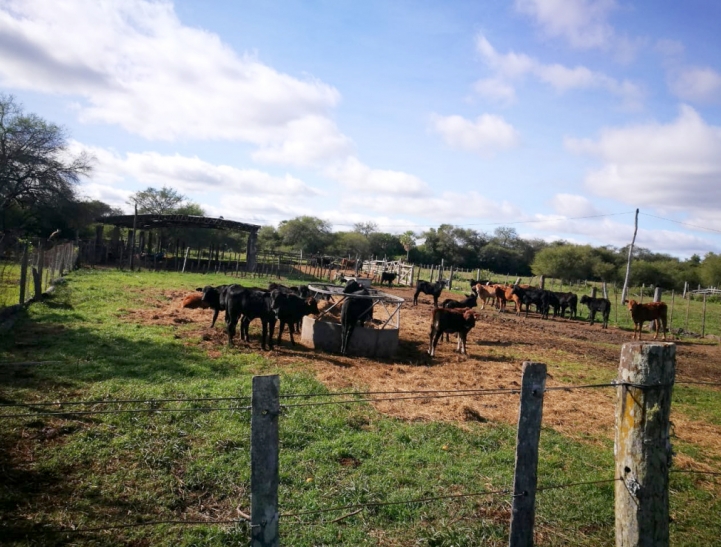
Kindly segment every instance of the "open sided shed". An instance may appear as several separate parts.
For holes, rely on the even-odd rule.
[[[108,225],[112,225],[118,228],[122,227],[128,228],[132,231],[149,230],[164,228],[200,228],[220,230],[227,230],[248,233],[246,267],[248,271],[254,271],[257,264],[257,233],[262,226],[218,218],[178,214],[140,214],[136,215],[124,215],[101,217],[95,221]],[[102,231],[98,236],[102,239]]]

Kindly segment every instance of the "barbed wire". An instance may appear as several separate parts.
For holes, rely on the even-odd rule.
[[[721,476],[721,472],[708,471],[698,470],[673,469],[672,469],[668,472],[673,473],[698,474],[705,475],[717,476]]]
[[[52,530],[56,533],[89,533],[105,531],[117,529],[123,529],[147,526],[168,525],[203,525],[232,524],[250,523],[248,519],[241,517],[237,519],[204,521],[202,520],[161,520],[103,526],[102,527],[69,529],[60,529]]]
[[[721,382],[717,382],[695,381],[677,381],[676,384],[691,385],[704,385],[721,386]]]
[[[504,388],[457,389],[364,391],[328,393],[295,393],[280,395],[279,398],[347,397],[351,396],[362,397],[377,395],[404,395],[399,397],[347,399],[348,400],[304,403],[282,404],[281,408],[293,408],[362,403],[367,402],[383,402],[435,398],[449,398],[509,394],[520,394],[521,388]],[[21,407],[66,406],[126,404],[145,404],[152,405],[170,402],[247,401],[253,396],[235,396],[231,397],[169,398],[161,399],[128,399],[104,400],[24,402],[0,403],[0,408]],[[167,409],[161,408],[104,410],[43,412],[35,414],[0,414],[0,418],[11,417],[30,417],[74,414],[75,415],[155,412],[183,412],[229,410],[252,410],[249,405],[239,407],[201,407],[185,409]],[[624,386],[646,389],[645,388],[670,387],[674,384],[639,384],[614,381],[608,383],[554,386],[545,388],[543,392],[560,391],[570,391],[578,389],[589,389]],[[716,385],[716,383],[702,382],[704,384]],[[676,382],[680,383],[697,383],[695,382]]]
[[[155,404],[169,402],[195,402],[249,400],[253,397],[250,396],[240,396],[236,397],[212,397],[190,398],[178,398],[156,399],[151,398],[137,399],[118,399],[114,400],[110,399],[98,400],[68,401],[17,402],[13,403],[0,402],[0,407],[23,407],[46,406],[94,405],[127,404]]]
[[[152,413],[175,412],[181,413],[186,412],[225,411],[248,411],[252,410],[252,406],[241,406],[239,407],[201,407],[180,409],[176,408],[172,409],[155,408],[137,409],[128,409],[77,411],[72,410],[55,412],[33,413],[0,414],[0,418],[18,418],[58,416],[78,416],[87,415],[132,413]]]

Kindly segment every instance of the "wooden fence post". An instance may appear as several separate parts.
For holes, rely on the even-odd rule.
[[[672,333],[673,320],[674,311],[675,295],[675,290],[672,290],[671,307],[670,311],[669,324],[668,328],[670,333]]]
[[[545,276],[543,275],[541,275],[539,279],[539,285],[540,289],[545,289]]]
[[[187,247],[183,263],[182,269],[182,273],[185,273],[187,263],[190,251],[190,247]]]
[[[702,339],[705,335],[705,327],[706,313],[707,295],[708,294],[704,293],[703,298],[702,322],[702,330],[701,335]]]
[[[27,280],[28,258],[28,246],[29,245],[25,244],[23,251],[21,262],[20,289],[19,300],[19,304],[23,305],[25,302],[25,297]]]
[[[661,287],[657,286],[656,286],[654,290],[653,302],[660,302],[661,300],[662,295],[662,291]]]
[[[279,398],[280,380],[278,375],[270,376],[255,376],[252,380],[251,456],[251,547],[279,547],[278,523],[279,517],[277,508],[278,502],[279,465],[278,455],[279,445],[278,420],[280,409]]]
[[[449,275],[448,285],[448,289],[451,290],[452,289],[453,275],[454,271],[454,267],[452,266],[450,266]]]
[[[669,547],[669,505],[668,476],[672,453],[670,441],[670,415],[672,386],[675,379],[676,347],[674,343],[655,343],[633,342],[624,344],[621,351],[616,398],[615,455],[615,476],[618,480],[615,487],[615,526],[617,547]]]
[[[44,266],[44,253],[43,242],[40,240],[39,244],[37,264],[37,278],[34,271],[33,275],[35,279],[35,299],[39,301],[41,298],[43,289],[42,285],[42,281]]]
[[[541,363],[524,362],[518,423],[512,512],[510,530],[509,547],[531,547],[533,543],[533,532],[535,516],[535,500],[537,480],[538,449],[541,429],[543,400],[546,378],[546,365]]]

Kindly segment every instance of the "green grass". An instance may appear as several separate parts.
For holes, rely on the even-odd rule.
[[[101,414],[66,420],[52,417],[0,419],[0,535],[6,545],[247,545],[247,526],[161,526],[130,528],[80,535],[50,533],[51,529],[170,519],[228,519],[249,508],[249,413],[242,411],[143,414]],[[0,339],[1,362],[58,360],[62,362],[0,373],[0,401],[25,401],[234,396],[248,396],[253,374],[281,374],[281,393],[318,393],[326,389],[299,366],[275,366],[271,356],[218,347],[220,354],[210,357],[193,338],[177,337],[185,327],[140,326],[124,320],[125,309],[151,305],[162,289],[188,289],[231,280],[219,275],[84,270],[72,273],[53,299],[31,306],[9,334]],[[443,423],[409,423],[383,416],[365,404],[286,409],[280,419],[280,511],[284,514],[370,502],[387,502],[509,488],[512,482],[516,430],[504,424],[468,422],[462,426]],[[373,507],[335,523],[331,521],[352,511],[280,519],[283,545],[348,545],[458,546],[507,544],[509,496],[483,496]],[[539,545],[607,545],[613,543],[613,483],[539,492],[537,500]],[[572,440],[546,427],[541,435],[539,485],[611,478],[613,474],[613,453],[608,441],[588,443]],[[721,500],[707,484],[694,477],[675,475],[672,481],[673,545],[713,545],[721,532]],[[707,389],[676,390],[683,412],[696,412],[713,424],[718,420],[718,394]],[[560,355],[556,370],[572,381],[582,374],[582,366],[567,355]],[[267,278],[240,279],[240,283],[263,286]],[[203,402],[174,404],[175,407],[212,406]],[[592,370],[586,380],[596,379]]]

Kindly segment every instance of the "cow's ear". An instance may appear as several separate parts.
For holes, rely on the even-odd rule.
[[[203,289],[201,288],[196,288],[195,290],[198,292],[203,292]]]

